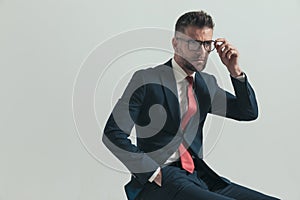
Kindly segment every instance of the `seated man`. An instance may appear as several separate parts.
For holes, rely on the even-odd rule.
[[[228,200],[236,199],[241,200],[277,199],[231,182],[217,174],[204,162],[202,152],[203,126],[208,113],[214,114],[232,119],[248,121],[257,119],[258,109],[255,95],[246,75],[239,66],[239,51],[223,38],[212,40],[214,24],[211,16],[202,11],[186,13],[179,18],[176,24],[174,37],[172,43],[175,52],[174,57],[165,63],[156,67],[138,71],[133,76],[124,93],[115,106],[104,129],[103,142],[114,154],[132,173],[131,181],[125,187],[126,193],[129,200]],[[203,72],[209,55],[215,48],[222,62],[228,69],[235,93],[235,95],[221,89],[218,85],[214,76]],[[131,131],[135,125],[137,140],[137,145],[133,144],[129,138]]]

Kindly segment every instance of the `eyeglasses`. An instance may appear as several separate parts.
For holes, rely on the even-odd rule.
[[[215,48],[215,44],[214,46],[215,41],[213,40],[204,41],[196,40],[188,40],[181,38],[177,37],[175,38],[183,41],[184,41],[188,43],[188,46],[189,50],[194,51],[196,51],[200,49],[201,47],[201,45],[203,45],[206,51],[210,52],[214,50]]]

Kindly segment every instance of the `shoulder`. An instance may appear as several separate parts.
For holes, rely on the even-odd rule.
[[[133,74],[133,78],[136,78],[144,80],[144,82],[153,82],[159,81],[162,76],[171,75],[173,75],[173,71],[171,66],[164,64],[160,64],[155,66],[146,68],[145,69],[141,69],[137,71]]]
[[[207,86],[208,85],[216,85],[217,83],[215,76],[211,74],[204,72],[200,72],[196,73],[196,78],[198,78],[203,79]]]

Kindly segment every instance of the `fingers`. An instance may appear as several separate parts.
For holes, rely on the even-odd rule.
[[[219,38],[215,40],[215,46],[218,52],[225,47],[225,46],[227,42],[225,38]]]
[[[154,180],[154,181],[157,185],[161,187],[162,186],[161,181],[157,180]]]
[[[237,50],[233,49],[232,48],[229,52],[228,50],[227,57],[229,59],[230,59],[235,56],[238,56],[238,54]]]
[[[225,38],[219,38],[215,40],[215,46],[218,53],[220,57],[230,59],[235,56],[238,56],[239,54],[236,48],[231,45]]]
[[[154,181],[157,185],[161,187],[162,185],[162,173],[161,170],[155,178]]]
[[[232,48],[232,46],[228,45],[223,48],[223,51],[220,52],[222,57],[225,58],[227,54],[227,53],[231,52]]]

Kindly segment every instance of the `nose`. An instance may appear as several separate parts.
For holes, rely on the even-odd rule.
[[[199,49],[196,51],[194,52],[198,55],[205,55],[207,53],[206,49],[205,49],[203,44],[201,44]]]

